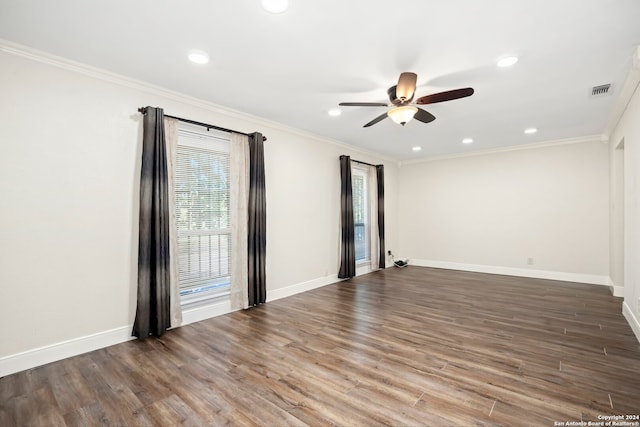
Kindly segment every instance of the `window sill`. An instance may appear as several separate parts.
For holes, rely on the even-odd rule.
[[[370,262],[362,262],[357,264],[356,265],[356,276],[358,276],[369,273],[372,271]]]
[[[222,291],[220,290],[215,290],[207,292],[199,292],[182,296],[181,297],[181,308],[186,309],[191,308],[207,304],[219,302],[229,299],[230,291],[227,289]]]

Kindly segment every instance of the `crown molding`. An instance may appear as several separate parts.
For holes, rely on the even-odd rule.
[[[397,165],[398,159],[319,135],[264,118],[246,113],[174,91],[142,81],[55,55],[0,38],[0,52],[10,54],[104,81],[166,98],[224,116],[249,122],[252,128],[241,131],[248,133],[255,131],[256,125],[267,127],[314,140],[318,142],[331,144],[350,151]],[[180,112],[171,112],[172,115],[180,116]]]
[[[472,157],[488,155],[510,152],[536,149],[553,147],[572,144],[599,142],[606,144],[609,140],[603,135],[589,135],[587,136],[554,140],[543,142],[524,144],[513,146],[502,147],[493,149],[481,150],[470,152],[428,157],[420,159],[415,159],[399,162],[399,166],[453,159]]]
[[[640,80],[640,46],[635,49],[633,59],[633,66],[628,76],[622,91],[606,132],[601,135],[597,135],[504,147],[493,149],[407,160],[401,160],[340,141],[306,131],[264,118],[239,111],[142,81],[45,52],[0,38],[0,51],[104,81],[166,98],[227,117],[249,122],[252,129],[241,130],[247,133],[255,131],[255,126],[262,126],[296,135],[322,143],[327,143],[346,150],[393,164],[397,167],[406,165],[451,159],[493,154],[577,143],[597,141],[606,141],[611,131],[615,128]],[[180,112],[171,112],[175,115],[180,115]]]

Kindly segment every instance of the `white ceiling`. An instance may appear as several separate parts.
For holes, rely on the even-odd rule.
[[[603,132],[628,71],[634,47],[640,44],[640,0],[392,0],[291,0],[288,11],[275,15],[262,10],[259,0],[94,0],[0,0],[0,38],[157,85],[402,160],[599,134]],[[387,119],[369,129],[361,126],[385,111],[385,107],[343,107],[341,117],[330,117],[326,111],[343,101],[387,101],[386,91],[404,70],[418,73],[417,97],[449,89],[473,86],[474,96],[424,107],[438,118],[429,124],[412,121],[403,128]],[[185,56],[192,49],[207,51],[212,61],[206,65],[191,64]],[[591,99],[590,87],[612,82],[612,95]],[[521,60],[512,68],[497,68],[497,59],[515,53]],[[524,135],[527,126],[540,129],[536,135]],[[462,145],[462,138],[473,137],[474,144]],[[417,153],[410,150],[414,145],[424,148]]]

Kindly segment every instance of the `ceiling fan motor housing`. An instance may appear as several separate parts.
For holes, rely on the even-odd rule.
[[[414,98],[415,92],[414,93],[411,98],[412,99],[408,99],[402,100],[397,98],[396,90],[397,86],[398,85],[394,85],[387,90],[387,92],[390,102],[394,105],[398,106],[412,102]]]

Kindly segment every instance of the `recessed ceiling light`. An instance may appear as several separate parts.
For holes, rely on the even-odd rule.
[[[418,152],[416,151],[421,151],[422,147],[418,146],[414,146],[413,148],[412,146],[412,150]]]
[[[193,50],[189,52],[188,57],[189,60],[197,64],[205,64],[209,62],[209,55],[205,52],[197,50]]]
[[[518,57],[514,56],[510,56],[500,59],[496,64],[500,67],[508,67],[513,65],[518,62]]]
[[[271,13],[275,14],[284,12],[288,7],[288,0],[261,0],[262,6],[265,10]]]
[[[328,115],[333,116],[333,117],[340,116],[342,112],[341,109],[337,108],[332,108],[328,110]]]
[[[473,143],[473,139],[471,138],[464,138],[462,141],[463,144],[469,144]]]
[[[536,128],[528,128],[524,130],[524,133],[527,134],[534,134],[538,131],[537,130]]]

